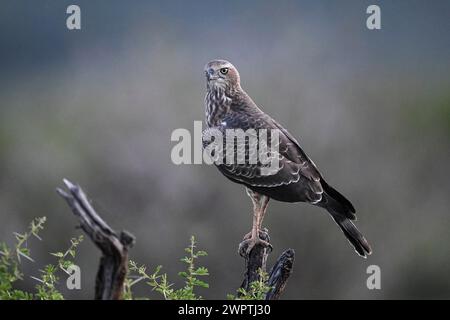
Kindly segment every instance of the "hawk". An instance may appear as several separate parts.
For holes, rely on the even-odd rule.
[[[224,132],[229,129],[240,129],[244,131],[251,129],[258,131],[265,129],[272,132],[276,130],[278,134],[277,149],[278,165],[275,170],[263,171],[267,166],[259,161],[255,163],[241,162],[227,162],[215,163],[222,174],[232,181],[245,186],[247,192],[253,203],[253,224],[251,232],[244,237],[247,248],[247,255],[256,244],[269,245],[259,237],[262,230],[262,222],[270,199],[285,202],[305,202],[326,209],[359,255],[365,257],[372,252],[368,242],[352,222],[356,219],[355,210],[351,202],[326,182],[317,167],[301,148],[299,142],[282,126],[259,108],[241,87],[239,71],[229,62],[224,60],[213,60],[206,64],[205,71],[207,90],[205,101],[206,128],[203,134],[203,147],[207,146],[211,139],[210,133],[212,129]],[[231,150],[232,154],[242,148],[247,149],[251,146],[250,139],[246,139]],[[249,151],[245,152],[245,159],[249,160]]]

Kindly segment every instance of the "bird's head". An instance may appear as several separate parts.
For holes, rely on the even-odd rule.
[[[240,88],[240,77],[238,72],[236,68],[229,62],[225,60],[212,60],[206,64],[204,71],[207,83],[207,88],[210,89],[215,88],[219,88],[225,90],[234,90]]]

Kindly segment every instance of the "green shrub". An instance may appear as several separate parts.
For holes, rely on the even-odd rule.
[[[129,261],[129,276],[128,276],[125,288],[126,292],[125,299],[132,299],[131,288],[132,286],[143,280],[154,290],[158,292],[167,300],[198,300],[203,298],[194,294],[195,287],[209,288],[209,284],[198,278],[200,277],[209,276],[208,269],[204,267],[196,267],[196,260],[200,257],[208,255],[205,251],[197,251],[195,238],[192,236],[190,240],[190,245],[184,251],[188,254],[180,260],[186,264],[186,270],[178,273],[178,275],[184,279],[185,286],[178,289],[173,289],[173,284],[168,282],[167,275],[160,273],[162,267],[158,266],[152,274],[146,274],[146,266],[139,266],[133,261]],[[137,273],[137,278],[132,276]]]
[[[83,240],[83,235],[71,239],[67,250],[50,254],[57,259],[54,264],[49,264],[39,271],[39,277],[30,277],[38,282],[34,288],[34,292],[25,292],[16,288],[17,282],[25,279],[20,267],[23,258],[34,263],[28,244],[32,237],[41,240],[39,234],[43,229],[47,218],[43,217],[34,219],[25,233],[14,233],[16,241],[11,249],[5,242],[0,242],[0,300],[30,300],[34,299],[45,300],[61,300],[65,298],[58,289],[59,281],[62,275],[69,275],[68,268],[74,264],[77,248]],[[208,255],[205,251],[197,250],[195,239],[192,235],[189,246],[185,248],[186,256],[180,260],[186,265],[185,270],[178,273],[184,282],[184,286],[176,289],[168,279],[167,274],[161,272],[163,266],[159,266],[149,274],[146,267],[130,260],[128,274],[125,281],[124,294],[124,299],[147,299],[145,298],[134,298],[132,291],[133,287],[141,282],[145,282],[152,290],[158,292],[165,300],[198,300],[203,298],[195,292],[196,288],[209,288],[208,283],[201,279],[209,275],[208,269],[202,266],[197,266],[197,260],[201,257]],[[239,289],[236,296],[232,295],[226,296],[230,299],[256,300],[263,299],[270,287],[266,286],[267,274],[260,270],[260,280],[250,284],[250,290]]]

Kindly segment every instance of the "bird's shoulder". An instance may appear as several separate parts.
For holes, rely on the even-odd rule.
[[[279,142],[280,154],[287,159],[302,166],[305,175],[309,178],[318,181],[321,177],[320,173],[314,163],[303,150],[298,140],[286,129],[278,122],[269,115],[260,109],[247,93],[244,91],[233,100],[229,113],[224,118],[222,124],[224,128],[248,130],[249,129],[256,129],[279,130]]]

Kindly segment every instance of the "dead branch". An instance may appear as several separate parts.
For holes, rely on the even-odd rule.
[[[288,249],[283,252],[274,265],[269,275],[267,285],[273,288],[266,294],[266,300],[278,300],[284,291],[287,281],[293,270],[293,265],[295,257],[295,253],[293,249]]]
[[[80,187],[67,180],[63,181],[70,193],[58,188],[57,192],[66,200],[74,215],[78,217],[82,229],[102,252],[99,268],[97,274],[95,288],[95,299],[100,300],[117,300],[122,298],[123,288],[128,266],[128,250],[134,244],[135,236],[123,230],[119,235],[100,217],[90,203],[86,195]]]

